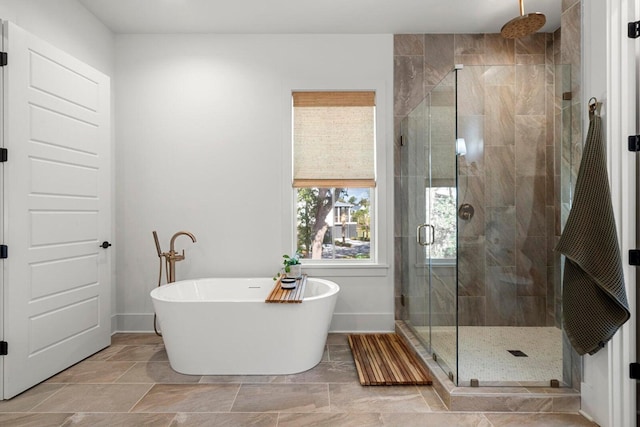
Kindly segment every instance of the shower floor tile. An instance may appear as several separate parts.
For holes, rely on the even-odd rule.
[[[468,384],[471,379],[479,380],[481,384],[518,382],[532,385],[536,383],[548,384],[551,379],[563,380],[562,349],[562,331],[554,327],[480,327],[464,326],[459,328],[459,346],[458,375],[459,383]],[[431,332],[432,348],[439,360],[449,367],[455,367],[456,336],[454,327],[433,327]],[[429,327],[416,327],[417,332],[428,340]],[[510,351],[523,352],[527,357],[513,355]]]

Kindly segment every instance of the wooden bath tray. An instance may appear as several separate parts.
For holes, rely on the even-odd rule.
[[[296,286],[292,289],[283,289],[281,286],[281,277],[277,280],[271,292],[265,301],[267,303],[302,303],[307,279],[307,275],[303,274],[301,278],[296,279]]]

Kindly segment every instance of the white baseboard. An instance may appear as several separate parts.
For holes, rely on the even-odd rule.
[[[330,327],[330,332],[365,332],[369,333],[378,332],[393,332],[395,329],[395,319],[393,313],[334,313]]]
[[[123,332],[136,332],[140,333],[147,332],[154,332],[154,313],[137,313],[135,314],[119,314],[113,315],[111,324],[112,328],[112,333]]]
[[[334,313],[330,327],[330,331],[335,333],[344,332],[393,332],[395,329],[395,321],[393,313]],[[111,329],[112,333],[125,332],[136,332],[141,333],[154,331],[153,323],[154,317],[153,313],[137,313],[133,314],[116,314],[111,317]]]

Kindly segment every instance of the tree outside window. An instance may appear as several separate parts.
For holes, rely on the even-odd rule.
[[[327,188],[299,188],[297,194],[297,244],[304,258],[315,259],[370,259],[371,254],[370,241],[370,227],[371,219],[369,210],[371,189]]]
[[[431,258],[442,259],[448,259],[455,258],[457,253],[456,230],[457,225],[456,196],[456,187],[430,187],[426,189],[427,211],[427,216],[429,224],[433,225],[435,231],[433,244],[430,245],[430,254]]]

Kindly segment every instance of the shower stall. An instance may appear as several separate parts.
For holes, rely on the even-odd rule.
[[[571,190],[578,169],[580,146],[571,144],[570,66],[529,65],[465,66],[455,67],[401,123],[401,150],[402,256],[402,319],[456,386],[520,385],[535,386],[572,386],[572,350],[562,332],[561,257],[554,249],[570,206]]]

